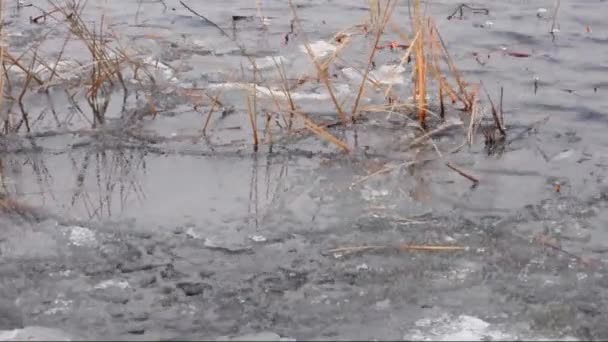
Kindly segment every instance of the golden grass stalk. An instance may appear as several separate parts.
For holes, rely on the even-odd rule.
[[[419,123],[423,128],[426,127],[426,109],[427,105],[426,101],[427,87],[427,60],[425,50],[426,28],[424,24],[424,18],[421,11],[420,0],[414,0],[412,4],[413,8],[413,18],[412,23],[413,27],[413,31],[417,33],[419,37],[414,43],[415,66],[414,99],[417,104],[418,109],[418,113],[417,115]]]

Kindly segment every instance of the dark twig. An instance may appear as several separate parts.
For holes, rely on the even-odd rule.
[[[446,163],[446,165],[451,169],[459,174],[464,177],[468,179],[474,183],[473,186],[475,186],[479,183],[479,179],[469,173],[458,167],[450,162]]]
[[[503,126],[504,124],[504,118],[503,105],[504,87],[501,86],[500,97],[499,109],[500,121]]]
[[[459,14],[459,18],[462,19],[464,15],[463,10],[465,8],[470,10],[475,14],[480,14],[478,13],[489,15],[489,9],[485,8],[477,8],[464,4],[460,4],[453,12],[453,13],[446,18],[450,20],[454,18],[454,17],[457,13]]]
[[[489,103],[490,101],[492,115],[495,122],[496,127],[500,132],[503,136],[506,136],[506,132],[500,119],[499,120],[498,112],[483,82],[481,82],[481,84],[487,96]],[[501,114],[502,112],[502,95],[501,96]],[[501,94],[502,94],[502,90],[501,89]]]
[[[180,0],[180,4],[189,11],[196,16],[202,19],[207,23],[218,29],[222,34],[232,40],[234,39],[223,29],[218,25],[203,15],[199,13]]]

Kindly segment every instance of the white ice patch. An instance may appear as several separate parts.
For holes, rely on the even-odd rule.
[[[56,299],[53,302],[54,307],[51,308],[45,311],[44,313],[48,315],[53,315],[55,314],[67,312],[72,304],[72,300]]]
[[[390,194],[389,190],[385,189],[375,189],[365,186],[361,191],[361,195],[364,200],[369,201],[374,201],[380,198],[388,196]]]
[[[148,56],[141,61],[147,67],[155,69],[157,73],[161,76],[163,80],[173,83],[177,83],[178,79],[175,76],[173,69],[169,66],[150,56]]]
[[[79,226],[73,226],[69,228],[69,239],[70,243],[76,246],[93,246],[97,244],[97,240],[95,234],[91,229]]]
[[[575,155],[576,151],[571,149],[567,149],[559,153],[552,158],[551,159],[552,162],[557,161],[559,161],[571,159]]]
[[[79,77],[87,70],[86,65],[82,67],[78,62],[71,60],[59,60],[61,61],[47,63],[46,65],[38,64],[33,70],[33,74],[35,75],[43,81],[46,81],[50,79],[51,74],[53,74],[54,80],[60,79],[67,80],[72,80]],[[25,76],[27,72],[15,66],[10,66],[9,70],[21,76]]]
[[[268,56],[261,58],[256,59],[255,62],[257,69],[262,70],[267,69],[271,69],[276,68],[277,65],[281,67],[281,64],[286,64],[288,63],[288,59],[286,57],[282,56],[278,55],[280,56]],[[248,69],[253,70],[253,65],[249,65]]]
[[[368,82],[373,83],[377,83],[385,85],[405,84],[405,79],[402,74],[407,70],[401,65],[382,65],[375,70],[368,72]],[[363,80],[363,76],[362,72],[358,71],[350,67],[348,67],[341,70],[344,75],[351,81],[359,83]]]
[[[309,44],[310,49],[314,55],[315,59],[327,57],[333,53],[337,50],[336,46],[326,42],[327,41],[320,40]],[[300,50],[308,55],[308,51],[305,45],[301,45]]]
[[[63,331],[56,329],[39,326],[30,326],[22,329],[8,330],[0,330],[0,341],[54,341],[70,341],[73,339],[68,334]]]
[[[291,92],[290,95],[293,100],[328,100],[331,98],[328,92],[324,90],[324,91],[318,93],[314,92],[307,93],[305,92]],[[271,88],[259,85],[255,87],[255,91],[257,95],[271,98],[273,97],[281,99],[287,99],[288,97],[284,91],[278,88]],[[245,90],[253,93],[254,90],[254,83],[246,83],[226,82],[228,83],[210,84],[208,88],[213,89],[222,88],[236,90]],[[334,92],[338,97],[346,95],[350,93],[350,87],[345,84],[339,84],[334,86]]]
[[[508,332],[492,327],[491,324],[476,317],[465,315],[454,317],[445,314],[437,318],[427,318],[419,320],[415,323],[416,328],[404,336],[404,340],[433,341],[493,341],[520,340],[539,341],[556,340],[554,338],[543,336],[522,336],[518,333],[512,332]],[[571,336],[559,337],[559,340],[566,341],[577,341],[579,340]]]
[[[105,289],[111,287],[116,287],[124,290],[125,289],[129,288],[130,286],[128,282],[124,280],[114,280],[110,279],[112,280],[107,280],[100,283],[94,286],[95,289]]]
[[[490,323],[484,321],[476,317],[462,315],[455,318],[451,318],[446,315],[440,317],[435,319],[428,318],[419,320],[415,323],[418,329],[416,329],[409,335],[404,336],[404,339],[409,340],[434,341],[494,341],[513,340],[518,337],[496,330],[490,328]]]
[[[268,240],[262,235],[253,235],[248,237],[255,242],[265,242]]]

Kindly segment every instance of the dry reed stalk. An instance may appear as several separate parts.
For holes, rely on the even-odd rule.
[[[433,26],[434,37],[440,47],[445,60],[446,61],[450,71],[458,86],[459,90],[458,92],[452,92],[463,102],[466,111],[470,111],[472,104],[472,98],[473,94],[469,94],[466,89],[466,85],[464,80],[460,72],[455,65],[449,53],[441,35],[438,31],[432,20],[430,20]]]
[[[18,103],[22,114],[22,118],[15,128],[15,132],[19,130],[22,124],[25,124],[26,130],[28,133],[31,132],[31,128],[29,120],[29,115],[25,108],[23,100],[27,91],[29,87],[29,83],[30,83],[32,79],[32,75],[34,75],[34,71],[35,63],[37,59],[37,49],[36,49],[33,56],[30,67],[28,71],[26,79],[21,92],[18,98]]]
[[[472,146],[474,142],[474,138],[478,127],[482,117],[479,113],[480,113],[479,109],[478,102],[480,87],[481,86],[477,85],[476,86],[472,93],[473,95],[469,119],[469,127],[467,133],[467,139],[469,146]]]
[[[491,111],[495,126],[499,131],[502,135],[503,137],[506,136],[506,131],[504,127],[501,119],[499,116],[499,114],[502,118],[502,104],[503,88],[501,88],[500,111],[500,115],[485,86],[482,82],[481,84],[483,88],[483,89],[487,96],[489,102],[491,106]]]
[[[272,115],[271,113],[267,112],[266,113],[266,119],[264,131],[264,137],[267,144],[272,145],[273,143],[273,137],[271,129]]]
[[[409,59],[411,55],[414,45],[417,41],[420,35],[419,33],[420,32],[416,33],[409,46],[400,60],[400,62],[396,68],[401,66],[406,63]],[[385,92],[384,97],[385,99],[388,98],[389,94],[392,90],[393,84],[390,84],[387,88]]]
[[[292,128],[293,122],[293,118],[294,114],[293,113],[296,109],[296,107],[292,97],[291,92],[286,75],[286,71],[285,70],[283,60],[279,60],[280,64],[273,57],[273,61],[281,79],[282,89],[288,100],[289,106],[290,107],[289,114],[289,120],[285,120],[288,128],[288,133],[290,133]],[[275,105],[279,111],[282,111],[278,102],[279,101],[275,101]]]
[[[9,76],[4,74],[4,69],[5,46],[4,27],[4,1],[0,1],[0,66],[4,67],[0,70],[0,113],[4,112],[3,104],[4,106],[5,81],[5,77]],[[9,114],[7,110],[6,114],[7,118],[0,117],[2,122],[7,122],[8,116]]]
[[[334,105],[336,109],[338,117],[343,124],[347,123],[346,117],[341,106],[338,102],[336,97],[330,80],[328,76],[324,71],[321,64],[320,64],[310,46],[309,41],[302,27],[301,22],[297,14],[295,6],[292,0],[289,0],[289,4],[291,9],[294,20],[298,27],[301,35],[304,41],[304,45],[306,50],[314,65],[317,71],[318,76],[325,85],[328,90],[329,94]]]
[[[422,251],[433,252],[462,251],[467,249],[465,247],[457,246],[429,245],[421,245],[407,244],[404,243],[392,246],[388,245],[366,245],[362,246],[342,247],[333,249],[326,251],[329,253],[349,254],[368,251],[386,250],[395,249],[402,252],[407,251]]]
[[[359,103],[365,87],[372,64],[375,56],[380,39],[385,28],[392,14],[394,8],[392,4],[391,0],[387,0],[386,5],[382,14],[382,21],[377,25],[375,37],[371,50],[363,77],[359,88],[351,114],[351,118],[353,122],[357,120],[359,115],[358,108],[359,110]],[[378,2],[378,6],[380,6],[379,1]]]
[[[249,116],[250,124],[252,129],[253,137],[254,150],[257,151],[259,143],[258,135],[257,130],[257,124],[256,122],[254,105],[252,103],[252,96],[249,94],[247,94],[247,107]]]
[[[56,70],[63,55],[65,51],[65,49],[68,43],[71,38],[71,32],[69,32],[62,46],[53,66],[52,65],[51,73],[48,79],[48,80],[44,83],[49,84],[51,83],[53,78],[56,74]]]
[[[425,41],[427,34],[424,22],[423,14],[421,13],[420,0],[414,0],[412,5],[413,9],[413,18],[412,23],[413,27],[413,31],[420,35],[414,44],[415,66],[414,98],[418,107],[418,120],[421,127],[426,128],[426,112],[427,104],[426,100],[427,86],[427,77],[428,67],[425,49]]]
[[[421,159],[403,162],[398,164],[387,165],[382,168],[355,181],[349,186],[349,190],[352,190],[356,186],[363,183],[368,180],[378,175],[390,172],[396,169],[399,169],[403,167],[408,167],[429,162],[432,162],[442,158],[443,157],[437,157],[431,158]],[[446,153],[452,154],[457,152],[466,145],[466,140],[458,146],[451,150]],[[430,132],[426,134],[430,134]]]
[[[64,6],[58,6],[52,0],[48,0],[65,18],[68,23],[71,33],[83,42],[90,53],[93,61],[89,88],[86,93],[86,99],[93,112],[93,125],[95,128],[99,124],[103,125],[105,122],[105,113],[109,105],[111,92],[115,81],[119,81],[123,88],[126,102],[127,89],[122,76],[120,63],[124,60],[112,56],[116,53],[109,48],[104,32],[104,21],[105,17],[102,13],[99,26],[99,33],[95,27],[89,28],[83,20],[81,15],[86,3],[81,1],[68,3]]]
[[[222,94],[224,89],[220,88],[215,96],[211,98],[212,102],[212,103],[206,117],[205,122],[203,126],[202,133],[202,135],[206,135],[206,131],[208,127],[208,125],[213,114],[217,107],[217,106],[221,105],[219,99]]]
[[[427,139],[431,138],[433,136],[451,128],[457,127],[462,125],[459,123],[445,123],[432,130],[427,132],[423,135],[413,140],[408,146],[408,148],[410,148],[419,144]]]
[[[437,35],[437,29],[434,25],[431,19],[429,19],[429,38],[429,43],[431,52],[432,62],[429,66],[430,66],[431,75],[438,84],[438,89],[441,94],[440,99],[441,104],[446,91],[453,104],[459,99],[466,105],[467,101],[465,95],[460,95],[448,84],[446,77],[442,74],[439,57],[442,56],[447,59],[440,46]]]
[[[5,50],[3,56],[10,64],[15,66],[25,73],[26,75],[28,74],[30,70],[21,63],[20,60],[26,53],[25,51],[20,57],[16,58],[10,54],[10,52]],[[40,85],[44,84],[44,83],[39,77],[34,74],[35,75],[31,75],[32,79],[33,80]]]
[[[368,6],[369,19],[370,25],[375,28],[377,24],[380,20],[381,8],[380,0],[367,0]]]

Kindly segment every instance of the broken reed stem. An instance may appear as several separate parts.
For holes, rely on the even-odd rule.
[[[304,122],[305,127],[312,132],[322,138],[335,145],[339,148],[344,152],[348,153],[350,150],[347,144],[335,137],[326,130],[322,126],[318,125],[311,120],[304,114],[297,111],[290,111],[294,114],[300,117]]]
[[[427,132],[423,135],[415,139],[409,144],[408,149],[415,146],[428,139],[435,135],[440,133],[451,128],[457,127],[461,125],[460,123],[445,123],[432,130]]]
[[[221,95],[224,89],[220,89],[215,97],[212,98],[212,103],[207,114],[204,125],[202,130],[202,134],[206,136],[206,131],[211,118],[213,113],[217,107],[218,106],[220,105],[219,98]]]
[[[382,22],[378,25],[375,37],[364,74],[358,91],[352,111],[351,115],[353,123],[358,119],[358,115],[359,103],[365,87],[369,74],[377,49],[380,39],[385,28],[389,20],[392,13],[392,4],[391,0],[388,0],[383,13],[382,18]],[[379,7],[379,0],[378,5]]]

